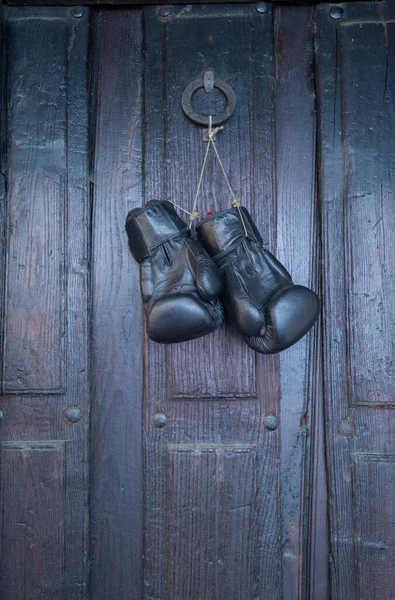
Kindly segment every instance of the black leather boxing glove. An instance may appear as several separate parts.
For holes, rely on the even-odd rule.
[[[268,251],[264,249],[262,239],[249,213],[244,207],[227,209],[208,217],[197,226],[198,239],[215,261],[223,276],[224,284],[224,294],[222,298],[227,316],[234,324],[249,346],[259,353],[272,354],[284,350],[292,345],[305,335],[317,319],[321,305],[316,294],[308,288],[293,284],[291,276],[278,260]]]
[[[147,332],[150,339],[160,343],[176,343],[194,339],[214,331],[223,321],[223,308],[218,298],[223,288],[220,273],[214,262],[197,241],[191,238],[187,225],[177,214],[172,204],[167,201],[150,200],[144,207],[130,211],[126,220],[126,231],[128,236],[130,249],[136,261],[140,263],[140,279],[141,293],[146,316]]]

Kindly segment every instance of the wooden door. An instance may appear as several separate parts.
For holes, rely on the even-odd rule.
[[[87,17],[75,20],[66,8],[12,9],[5,7],[2,28],[1,220],[0,239],[1,260],[0,299],[2,320],[1,335],[1,544],[1,598],[14,600],[37,599],[85,598],[87,589],[88,515],[89,342],[88,319],[89,216],[90,212],[88,169],[88,99],[87,72],[89,23]]]
[[[393,117],[394,5],[388,0],[312,7],[262,4],[182,5],[163,8],[7,7],[2,8],[0,231],[1,394],[0,398],[1,600],[203,600],[390,599],[395,597],[393,515],[395,503],[392,432],[393,384],[393,265],[394,209],[391,183],[394,176]],[[267,245],[291,272],[295,281],[313,288],[323,297],[323,320],[295,346],[275,357],[253,353],[228,326],[197,341],[164,347],[146,340],[137,266],[129,253],[124,225],[127,212],[152,198],[169,198],[188,209],[192,204],[205,149],[199,130],[181,111],[181,91],[207,69],[232,85],[237,97],[236,111],[216,140],[237,197],[251,212]],[[224,208],[230,203],[218,164],[210,157],[199,203],[200,212]],[[198,92],[194,100],[201,111],[220,111],[224,105],[222,95]]]
[[[331,546],[331,580],[334,597],[361,600],[395,597],[394,561],[395,557],[395,428],[394,312],[395,266],[394,257],[395,229],[394,179],[395,173],[395,115],[394,111],[395,3],[356,3],[343,6],[341,13],[331,17],[328,7],[321,5],[317,12],[317,71],[319,99],[320,175],[319,187],[322,204],[324,314],[324,367]]]
[[[297,597],[301,590],[302,538],[304,502],[303,481],[306,455],[306,426],[303,416],[313,397],[312,381],[315,365],[314,332],[286,354],[266,358],[253,352],[227,325],[217,332],[198,341],[167,347],[145,341],[144,398],[145,494],[145,582],[147,597],[203,600],[280,598],[288,585]],[[241,203],[249,208],[259,224],[264,239],[303,284],[315,286],[316,232],[311,122],[310,135],[302,138],[308,157],[308,173],[304,173],[303,193],[293,204],[288,197],[291,180],[278,180],[276,167],[293,170],[288,157],[284,160],[285,147],[295,143],[280,129],[276,146],[276,102],[285,119],[288,115],[287,92],[275,86],[276,64],[274,57],[275,32],[271,7],[261,14],[250,4],[246,5],[175,7],[167,18],[160,17],[155,6],[144,11],[145,34],[144,95],[145,116],[144,167],[144,198],[169,198],[190,209],[205,149],[199,130],[190,123],[180,109],[181,91],[207,68],[232,85],[237,97],[237,112],[218,136],[218,148]],[[200,199],[200,211],[219,210],[229,206],[229,195],[217,163],[210,160]],[[155,428],[154,414],[164,411],[168,424],[162,429]],[[277,22],[279,37],[289,36],[290,22]],[[306,26],[292,43],[309,45]],[[296,67],[286,64],[280,73],[281,83],[285,86],[286,71]]]

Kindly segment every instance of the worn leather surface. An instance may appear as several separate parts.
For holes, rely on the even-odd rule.
[[[140,264],[140,279],[141,293],[146,316],[147,334],[151,340],[161,343],[177,343],[197,338],[212,332],[223,322],[223,307],[218,297],[223,289],[220,273],[214,262],[197,241],[191,238],[187,225],[176,213],[172,204],[166,201],[151,200],[144,207],[130,211],[126,220],[126,228],[130,249],[134,257]]]
[[[214,259],[222,274],[224,283],[224,293],[222,298],[227,316],[243,336],[247,344],[257,352],[268,354],[279,352],[288,348],[299,340],[307,333],[317,319],[321,305],[316,294],[308,288],[293,284],[291,276],[283,266],[268,250],[264,249],[261,237],[248,211],[242,206],[239,211],[236,207],[207,217],[197,228],[198,239]]]

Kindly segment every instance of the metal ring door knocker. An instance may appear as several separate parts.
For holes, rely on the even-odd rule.
[[[240,205],[234,193],[224,167],[215,143],[216,139],[216,133],[224,129],[222,124],[232,116],[236,106],[236,95],[231,86],[221,79],[215,79],[213,71],[206,71],[200,79],[196,79],[186,87],[182,95],[181,101],[183,110],[187,117],[193,122],[199,125],[208,126],[208,130],[203,130],[202,141],[208,142],[205,154],[197,188],[191,212],[188,211],[176,204],[174,205],[189,214],[189,227],[191,227],[193,221],[201,215],[196,211],[198,197],[209,152],[212,146],[230,192],[232,199],[231,206],[238,209],[240,214],[240,218],[247,236],[247,231],[242,214],[240,210]],[[214,115],[203,115],[192,108],[192,95],[202,87],[207,94],[213,92],[215,87],[224,94],[226,101],[226,107],[221,113]]]
[[[195,80],[186,87],[182,95],[181,101],[183,110],[187,117],[196,124],[208,126],[210,123],[210,117],[199,113],[192,108],[192,96],[199,89],[204,88],[206,93],[211,93],[215,88],[221,91],[224,95],[227,103],[224,111],[216,115],[212,115],[211,120],[211,124],[215,126],[224,123],[233,114],[236,104],[236,95],[231,86],[221,79],[215,79],[213,71],[206,71],[201,78]]]

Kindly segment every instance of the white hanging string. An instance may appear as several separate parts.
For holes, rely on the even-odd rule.
[[[216,146],[214,138],[217,133],[223,129],[223,126],[212,128],[212,115],[209,116],[208,137],[208,141],[207,148],[205,153],[196,191],[191,213],[170,200],[172,204],[189,215],[189,228],[191,228],[193,221],[201,215],[196,211],[197,203],[209,152],[211,145],[212,145],[232,198],[231,206],[238,209],[239,215],[247,238],[248,234],[247,230],[241,209],[240,203],[238,201],[232,188]]]
[[[200,216],[196,210],[198,197],[200,189],[207,160],[210,148],[212,141],[209,134],[209,139],[205,154],[201,171],[196,192],[192,209],[189,219],[189,228],[191,228],[193,220],[194,220]]]
[[[192,213],[188,211],[184,208],[181,206],[177,204],[173,201],[169,199],[168,200],[169,202],[179,209],[187,214],[191,217],[193,213]]]
[[[212,127],[212,118],[210,115],[209,120],[209,140],[211,140],[211,143],[220,166],[226,182],[232,197],[232,201],[231,203],[232,207],[236,207],[238,210],[240,219],[242,223],[245,233],[246,237],[248,237],[248,233],[247,230],[241,209],[240,203],[238,201],[232,188],[227,175],[222,161],[220,157],[213,137],[215,133],[218,129],[223,129],[223,127],[219,128],[216,128],[212,134],[210,134]]]

